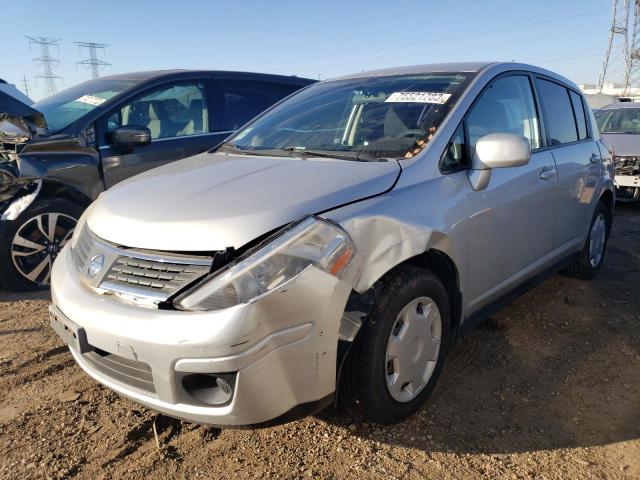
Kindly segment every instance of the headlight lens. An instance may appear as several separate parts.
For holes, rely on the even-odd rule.
[[[0,187],[4,186],[9,185],[14,182],[15,178],[15,176],[6,170],[0,169]]]
[[[315,217],[308,217],[298,223],[285,229],[256,250],[241,258],[221,271],[215,273],[202,283],[177,298],[174,303],[177,308],[184,310],[206,311],[223,309],[247,302],[280,287],[309,267],[314,266],[330,274],[340,277],[350,262],[355,252],[353,242],[345,231],[337,225]]]

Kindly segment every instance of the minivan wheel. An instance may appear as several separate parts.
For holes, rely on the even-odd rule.
[[[0,278],[4,287],[16,291],[37,290],[49,287],[52,264],[59,252],[71,238],[78,219],[83,211],[81,206],[63,199],[47,199],[40,201],[36,201],[14,221],[0,221]]]
[[[592,219],[588,236],[583,248],[575,262],[563,272],[568,276],[580,279],[587,280],[592,278],[597,274],[603,263],[606,251],[606,247],[610,230],[610,213],[606,206],[603,202],[599,202],[596,208]]]
[[[385,424],[399,422],[420,408],[434,387],[443,365],[450,338],[450,312],[447,292],[437,277],[429,271],[413,266],[401,266],[388,275],[371,311],[356,340],[346,362],[340,390],[346,403],[370,421]]]

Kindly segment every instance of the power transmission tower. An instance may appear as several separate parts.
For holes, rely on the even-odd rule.
[[[98,59],[97,50],[101,49],[104,54],[105,48],[109,45],[100,43],[88,42],[75,42],[79,47],[79,51],[83,48],[87,48],[89,52],[89,58],[75,63],[77,64],[84,65],[91,69],[92,77],[94,79],[99,77],[99,69],[112,65],[109,63]]]
[[[62,77],[53,74],[53,67],[57,68],[59,64],[59,60],[51,57],[50,47],[55,46],[59,51],[59,45],[60,39],[56,39],[45,37],[35,37],[25,36],[30,41],[29,45],[39,45],[41,52],[41,56],[33,59],[36,66],[43,68],[43,73],[35,78],[43,78],[45,81],[45,90],[47,96],[57,92],[56,80],[58,79],[62,80]]]
[[[29,84],[25,74],[22,78],[23,89],[25,93],[26,96],[29,97]]]
[[[634,4],[633,13],[632,31],[631,42],[629,50],[629,59],[627,63],[627,68],[625,76],[625,96],[635,96],[638,90],[638,85],[640,82],[640,0],[635,0]],[[637,87],[632,87],[633,84]]]

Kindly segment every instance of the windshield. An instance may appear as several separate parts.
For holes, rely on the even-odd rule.
[[[470,79],[470,75],[461,73],[439,73],[432,74],[378,77],[332,81],[316,84],[292,96],[231,138],[219,148],[247,154],[266,154],[334,156],[338,158],[365,160],[373,160],[381,158],[407,158],[418,152],[430,140],[446,114],[454,105],[463,89]]]
[[[594,113],[599,129],[601,133],[640,134],[640,108],[620,108],[622,109],[600,110]]]
[[[138,83],[132,80],[120,80],[98,79],[79,84],[48,97],[35,103],[31,106],[44,115],[50,133],[56,133],[68,126],[109,99]]]

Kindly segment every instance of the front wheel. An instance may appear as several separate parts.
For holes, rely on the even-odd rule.
[[[386,424],[399,422],[420,408],[434,387],[443,365],[450,338],[450,313],[447,293],[439,279],[429,271],[414,266],[403,266],[388,275],[383,288],[347,359],[342,391],[345,400],[357,411],[371,421]]]
[[[83,209],[80,205],[63,199],[46,199],[36,201],[15,220],[0,221],[0,283],[7,288],[18,291],[44,289],[49,286],[52,265],[60,250],[70,239]]]

